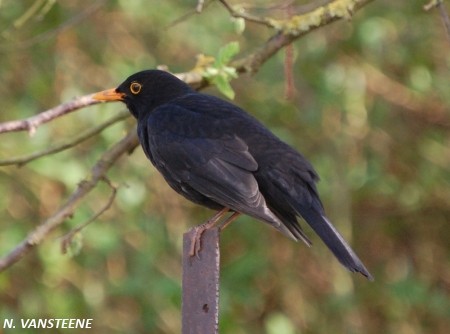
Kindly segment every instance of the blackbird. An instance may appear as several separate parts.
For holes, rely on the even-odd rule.
[[[269,224],[293,240],[303,240],[309,247],[311,243],[296,218],[302,217],[318,235],[342,264],[350,271],[360,273],[369,279],[374,279],[355,253],[325,215],[316,185],[319,178],[312,166],[302,155],[278,138],[256,119],[237,106],[217,97],[199,93],[170,73],[158,70],[145,70],[132,75],[116,88],[103,91],[94,95],[94,99],[101,101],[123,101],[137,121],[137,130],[140,143],[146,155],[172,188],[190,201],[218,211],[211,219],[197,228],[196,240],[192,243],[191,256],[199,251],[201,233],[215,224],[228,212],[233,213],[221,226],[225,226],[242,213]]]

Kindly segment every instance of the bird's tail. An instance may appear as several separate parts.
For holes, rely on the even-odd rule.
[[[374,280],[372,276],[358,257],[340,234],[328,219],[322,214],[312,207],[310,208],[306,208],[302,207],[299,213],[304,219],[319,236],[336,257],[346,268],[352,272],[359,272],[370,280]]]

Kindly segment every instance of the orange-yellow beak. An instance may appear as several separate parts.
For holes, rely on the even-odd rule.
[[[125,94],[117,92],[115,88],[110,89],[106,90],[94,94],[93,99],[100,101],[107,101],[105,102],[112,101],[123,101],[124,99]]]

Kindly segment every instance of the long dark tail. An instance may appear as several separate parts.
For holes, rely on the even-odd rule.
[[[374,280],[372,276],[355,253],[336,229],[327,218],[312,207],[310,208],[305,208],[303,206],[299,212],[304,219],[319,236],[336,257],[346,268],[352,272],[359,272],[370,280]]]

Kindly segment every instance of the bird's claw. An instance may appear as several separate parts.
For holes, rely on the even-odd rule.
[[[229,211],[229,208],[225,207],[219,211],[212,217],[209,220],[202,224],[194,227],[193,230],[194,235],[191,238],[191,245],[189,253],[190,257],[197,256],[199,259],[199,253],[201,249],[201,236],[206,230],[211,228],[219,221],[221,217]]]
[[[197,256],[195,257],[199,258],[199,253],[201,249],[201,237],[203,233],[206,229],[204,225],[200,225],[193,228],[194,234],[191,238],[191,242],[190,251],[189,253],[190,257]]]

